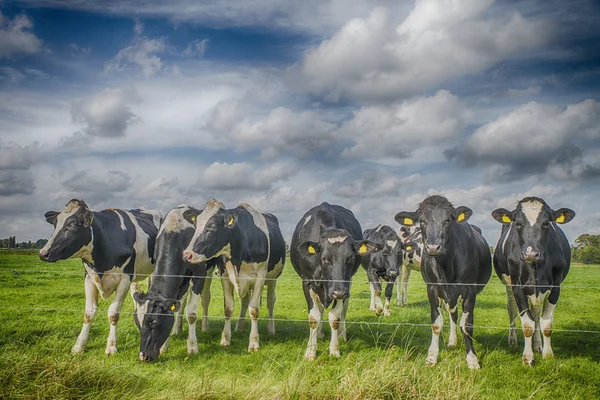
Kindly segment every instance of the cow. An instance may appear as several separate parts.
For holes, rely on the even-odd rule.
[[[220,256],[225,256],[225,270],[222,276],[222,280],[225,302],[225,321],[221,341],[221,346],[229,346],[231,339],[231,319],[234,309],[233,293],[235,289],[241,300],[243,316],[248,308],[251,319],[251,327],[248,352],[259,351],[259,341],[258,322],[263,288],[267,284],[267,306],[269,314],[268,331],[270,335],[275,335],[274,314],[276,280],[281,274],[284,268],[286,247],[277,218],[272,214],[260,212],[247,204],[241,204],[233,209],[225,209],[223,203],[213,200],[208,202],[204,210],[195,221],[195,232],[189,244],[183,253],[183,257],[190,263],[201,263]]]
[[[517,345],[515,321],[519,314],[525,341],[522,360],[525,365],[532,366],[534,362],[533,350],[541,352],[544,358],[552,358],[551,337],[554,312],[560,293],[560,286],[570,269],[571,251],[568,240],[558,224],[566,224],[575,217],[575,212],[567,208],[552,210],[543,199],[536,197],[526,197],[518,202],[515,210],[511,211],[501,208],[495,210],[491,213],[495,220],[503,224],[501,234],[494,255],[494,269],[499,278],[506,286],[508,311],[510,322],[509,345]],[[540,330],[543,334],[543,351],[540,334]]]
[[[397,293],[397,299],[396,304],[399,306],[404,306],[408,305],[407,293],[409,277],[412,270],[421,272],[421,258],[423,251],[423,245],[419,226],[414,225],[409,227],[401,226],[399,232],[399,237],[403,244],[412,243],[417,244],[409,250],[403,251],[403,256],[400,274],[397,279],[396,283]]]
[[[97,311],[98,293],[105,301],[115,292],[114,298],[108,310],[110,329],[105,352],[110,355],[117,352],[117,326],[123,302],[128,291],[133,296],[138,288],[137,282],[149,276],[154,272],[154,250],[156,237],[162,215],[157,211],[142,209],[127,210],[117,209],[107,209],[100,211],[91,211],[83,200],[71,199],[63,211],[49,211],[45,213],[45,220],[54,226],[54,231],[47,243],[39,252],[40,260],[47,262],[54,262],[71,258],[81,258],[85,269],[84,285],[86,301],[83,326],[71,353],[82,353],[89,337],[89,332]]]
[[[290,257],[294,270],[302,279],[302,286],[308,308],[308,316],[310,331],[308,344],[304,357],[308,360],[316,360],[317,336],[322,336],[321,318],[325,309],[332,305],[329,315],[329,321],[331,328],[330,356],[340,357],[339,342],[338,337],[346,339],[345,319],[350,295],[351,280],[360,265],[361,257],[380,249],[381,245],[363,239],[361,226],[351,211],[339,205],[331,205],[324,202],[306,212],[295,228],[290,247]]]
[[[432,338],[426,361],[426,365],[434,365],[438,362],[439,346],[439,337],[443,324],[440,301],[444,302],[450,315],[450,333],[448,348],[454,347],[457,342],[456,325],[458,318],[457,306],[459,297],[462,297],[462,313],[460,324],[466,346],[466,358],[469,369],[476,369],[480,367],[472,342],[474,316],[473,315],[477,294],[483,290],[491,275],[492,266],[490,249],[480,230],[467,222],[473,211],[465,206],[455,208],[447,198],[437,195],[426,197],[420,204],[416,212],[403,211],[396,214],[395,221],[404,226],[412,226],[419,223],[424,251],[421,264],[421,273],[426,283],[432,322]]]
[[[393,286],[395,281],[399,274],[399,267],[402,261],[405,252],[409,252],[417,245],[413,242],[403,243],[393,229],[386,225],[380,225],[375,228],[363,231],[363,238],[372,242],[381,244],[381,251],[361,257],[361,263],[367,274],[369,280],[371,292],[371,297],[370,310],[375,311],[377,315],[390,316],[390,304],[393,293]],[[388,282],[385,291],[385,306],[382,305],[381,298],[382,286],[380,282],[380,278]]]
[[[198,315],[198,305],[200,298],[202,305],[202,318],[201,331],[208,330],[208,308],[210,301],[210,289],[213,272],[216,266],[223,267],[223,260],[219,257],[197,264],[191,264],[183,259],[182,252],[192,239],[195,229],[193,222],[202,211],[186,205],[181,205],[168,212],[161,225],[157,236],[155,250],[156,266],[152,282],[147,293],[137,293],[133,296],[137,304],[134,320],[141,332],[139,356],[141,361],[152,361],[167,349],[170,332],[176,333],[181,330],[180,321],[176,321],[175,313],[181,314],[189,291],[189,302],[187,306],[188,335],[187,348],[188,355],[196,354],[198,350],[196,331],[196,323]]]

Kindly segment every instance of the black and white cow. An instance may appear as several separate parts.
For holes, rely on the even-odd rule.
[[[360,257],[381,248],[378,244],[363,239],[361,226],[351,211],[341,206],[323,203],[306,212],[295,228],[290,247],[290,256],[293,267],[302,279],[302,285],[307,304],[310,333],[305,359],[312,360],[316,358],[317,336],[322,336],[321,320],[324,309],[332,305],[329,318],[331,328],[330,355],[336,357],[340,356],[338,336],[346,339],[345,319],[350,295],[351,281],[360,264]]]
[[[385,224],[372,229],[368,229],[363,232],[364,239],[382,245],[381,251],[369,254],[361,257],[361,264],[366,271],[369,280],[371,292],[371,297],[370,310],[375,311],[378,316],[383,312],[383,316],[390,316],[390,304],[393,293],[393,285],[399,274],[399,266],[401,265],[405,251],[410,252],[417,245],[413,242],[403,243],[393,229]],[[380,282],[380,278],[387,282],[385,293],[385,306],[382,304],[381,299],[382,286]]]
[[[281,275],[285,262],[285,242],[281,233],[277,219],[274,215],[258,211],[246,204],[242,204],[233,209],[225,209],[224,204],[212,199],[195,221],[196,229],[193,237],[183,254],[184,258],[191,263],[199,263],[221,256],[225,256],[225,270],[222,276],[222,281],[225,300],[225,322],[221,342],[222,346],[229,346],[231,339],[231,319],[234,309],[233,290],[237,291],[242,303],[242,316],[248,306],[251,319],[251,329],[248,351],[259,351],[258,321],[263,287],[267,284],[267,305],[269,314],[268,333],[275,334],[274,313],[276,279]]]
[[[512,212],[502,208],[492,211],[493,218],[503,224],[501,235],[494,253],[494,268],[498,276],[506,286],[510,323],[509,344],[517,344],[515,325],[518,309],[525,341],[522,363],[533,366],[533,350],[542,352],[544,358],[553,357],[550,337],[551,337],[554,312],[560,293],[560,285],[566,277],[570,267],[571,252],[568,240],[557,224],[567,223],[574,218],[576,212],[567,208],[552,210],[543,199],[535,197],[527,197],[518,202],[516,209]],[[543,333],[543,351],[540,334],[540,329]]]
[[[397,279],[397,300],[396,304],[399,306],[404,306],[408,305],[407,293],[410,274],[412,270],[417,271],[421,271],[421,258],[423,251],[423,244],[419,227],[415,225],[407,227],[401,226],[399,230],[399,237],[403,244],[412,243],[418,244],[403,252],[403,256],[400,275]]]
[[[196,354],[198,350],[196,331],[196,322],[198,318],[198,305],[200,298],[202,305],[202,331],[208,330],[208,308],[210,301],[210,289],[213,271],[218,262],[223,269],[223,262],[220,257],[198,264],[191,264],[183,259],[182,252],[192,239],[195,229],[193,222],[202,211],[186,205],[182,205],[169,211],[160,227],[156,241],[156,267],[152,282],[147,293],[138,293],[133,296],[137,304],[137,310],[133,318],[141,332],[140,349],[140,361],[152,361],[165,351],[168,345],[169,333],[179,328],[175,323],[175,314],[179,312],[189,291],[190,296],[187,308],[187,319],[189,328],[187,346],[188,354]]]
[[[422,257],[421,272],[426,283],[431,312],[432,326],[432,339],[425,364],[432,365],[437,363],[439,351],[439,337],[443,324],[443,319],[440,307],[440,300],[444,301],[451,316],[450,323],[451,330],[448,347],[455,347],[457,340],[456,330],[458,298],[462,297],[462,313],[460,325],[466,345],[467,363],[470,369],[480,368],[472,342],[473,328],[473,313],[477,294],[483,290],[491,275],[491,256],[489,247],[482,235],[480,229],[466,222],[472,214],[471,209],[463,206],[455,208],[445,197],[436,195],[425,198],[416,212],[400,212],[394,217],[398,223],[405,226],[420,225],[422,240],[425,250]]]
[[[138,286],[136,282],[149,276],[154,270],[154,250],[156,237],[162,215],[156,211],[144,209],[127,210],[115,209],[108,209],[96,212],[91,211],[83,200],[72,199],[62,212],[52,211],[45,213],[46,221],[54,226],[54,231],[47,243],[40,251],[39,256],[42,261],[53,262],[70,258],[81,258],[85,269],[84,283],[86,299],[83,328],[72,350],[73,353],[82,352],[88,340],[89,332],[97,310],[98,293],[106,300],[115,292],[114,299],[109,307],[108,316],[110,327],[106,350],[107,355],[117,353],[117,334],[116,329],[122,305],[128,290],[133,295]]]

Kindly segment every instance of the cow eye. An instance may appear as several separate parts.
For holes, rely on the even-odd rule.
[[[523,225],[519,223],[517,224],[516,225],[517,229],[520,231],[522,231],[524,227],[523,226]]]
[[[542,228],[544,229],[548,229],[550,225],[548,224],[550,223],[546,222],[542,224]]]
[[[386,257],[389,256],[389,252],[385,251],[381,253],[383,254],[382,255]]]

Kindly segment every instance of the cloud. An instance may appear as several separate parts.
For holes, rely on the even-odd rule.
[[[467,165],[492,165],[497,167],[492,170],[497,179],[512,179],[530,174],[546,172],[550,168],[557,177],[561,168],[574,178],[585,178],[589,175],[598,175],[595,170],[598,166],[583,164],[584,149],[597,147],[600,139],[600,103],[591,98],[578,103],[569,105],[564,109],[557,106],[530,102],[480,127],[462,144],[446,151],[446,156],[450,159],[456,159]]]
[[[120,171],[110,170],[103,174],[96,172],[84,171],[78,172],[63,182],[64,187],[73,192],[85,194],[92,193],[102,193],[121,192],[127,190],[131,185],[131,177],[126,173]]]
[[[86,124],[85,133],[92,136],[111,137],[117,137],[124,136],[128,127],[140,119],[131,111],[130,106],[140,102],[137,92],[133,87],[129,88],[107,88],[87,99],[84,99],[73,103],[71,110],[73,122]]]
[[[183,54],[188,57],[202,57],[204,54],[206,50],[209,40],[207,39],[202,39],[204,40],[197,39],[188,45]]]
[[[382,7],[376,8],[365,18],[355,18],[349,21],[331,38],[323,41],[318,47],[308,50],[300,64],[290,70],[291,78],[299,90],[306,90],[332,101],[347,97],[367,101],[384,101],[406,97],[436,86],[448,79],[482,71],[501,60],[547,43],[550,35],[550,25],[544,21],[528,20],[517,12],[497,18],[488,17],[488,11],[494,0],[462,0],[454,1],[443,6],[435,0],[417,0],[411,13],[399,24],[395,19],[395,14]]]
[[[435,95],[428,97],[419,97],[391,106],[375,106],[363,107],[354,112],[353,118],[342,126],[341,131],[345,136],[355,141],[354,146],[343,151],[343,155],[350,157],[375,158],[382,157],[391,157],[404,158],[408,157],[414,148],[429,145],[434,145],[456,137],[465,127],[471,117],[471,113],[467,109],[455,96],[445,90],[440,90]]]
[[[71,56],[75,57],[76,58],[82,58],[90,55],[91,53],[91,47],[82,47],[78,45],[75,43],[69,43],[68,48],[69,48],[71,52]]]
[[[40,52],[43,48],[43,42],[32,33],[30,31],[33,25],[30,19],[24,15],[15,16],[12,20],[4,16],[0,13],[0,59],[6,58],[11,59],[18,56],[34,54]]]
[[[225,191],[249,190],[253,191],[270,189],[277,182],[286,179],[293,174],[293,168],[289,165],[277,163],[271,164],[265,167],[258,168],[246,162],[230,164],[226,162],[220,163],[217,162],[212,164],[203,171],[198,181],[198,186],[200,191],[212,190]]]
[[[28,146],[22,147],[14,143],[4,144],[0,140],[0,170],[12,169],[23,170],[29,169],[32,164],[41,160],[42,156],[42,151],[38,143],[35,142]]]
[[[32,173],[28,170],[0,170],[0,196],[27,195],[34,193],[35,187]]]
[[[380,196],[398,196],[405,193],[409,190],[413,188],[415,183],[424,177],[419,173],[404,177],[399,177],[383,171],[367,171],[360,177],[353,178],[344,184],[337,187],[334,194],[342,198],[359,198],[367,195],[375,197]]]
[[[16,84],[20,83],[25,80],[26,77],[25,74],[15,68],[2,66],[4,67],[0,67],[0,81],[6,82],[10,84]]]

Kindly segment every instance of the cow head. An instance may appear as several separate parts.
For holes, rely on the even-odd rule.
[[[381,250],[382,246],[376,243],[366,240],[361,240],[355,241],[346,230],[332,229],[322,235],[317,242],[307,241],[298,245],[298,251],[305,257],[315,259],[317,265],[313,278],[323,281],[323,285],[327,287],[327,294],[329,298],[340,300],[348,298],[350,293],[350,283],[352,276],[352,272],[357,264],[359,256],[366,255]]]
[[[173,299],[169,299],[157,294],[135,293],[134,298],[137,304],[134,319],[136,324],[140,330],[141,335],[140,350],[139,356],[141,361],[153,361],[159,356],[161,348],[168,338],[174,323],[174,314],[180,309],[180,301]]]
[[[233,210],[225,210],[223,204],[214,200],[210,200],[203,212],[195,220],[195,232],[189,244],[183,253],[183,257],[187,262],[194,263],[199,263],[223,255],[230,258],[230,246],[232,231],[237,222],[238,217]]]
[[[93,239],[93,234],[91,226],[94,217],[92,212],[88,208],[84,201],[73,199],[66,206],[62,212],[54,211],[49,211],[45,213],[46,221],[54,226],[54,231],[47,243],[39,252],[40,259],[43,261],[53,262],[66,259],[75,256],[85,256],[85,249],[90,247]]]
[[[396,214],[395,219],[398,223],[404,226],[412,226],[419,223],[421,236],[424,246],[424,251],[431,256],[440,256],[445,254],[450,236],[450,231],[452,224],[459,224],[464,223],[469,219],[472,214],[472,209],[462,206],[455,208],[445,197],[436,195],[428,197],[421,202],[416,212],[408,212],[404,211]]]
[[[546,248],[548,239],[548,233],[550,229],[555,229],[555,223],[564,224],[574,219],[575,213],[572,209],[562,208],[555,211],[550,208],[543,199],[535,197],[527,197],[518,202],[516,209],[512,212],[502,208],[497,209],[492,212],[492,215],[495,220],[503,224],[510,225],[516,233],[518,240],[520,255],[524,261],[531,263],[542,262],[545,257]]]

